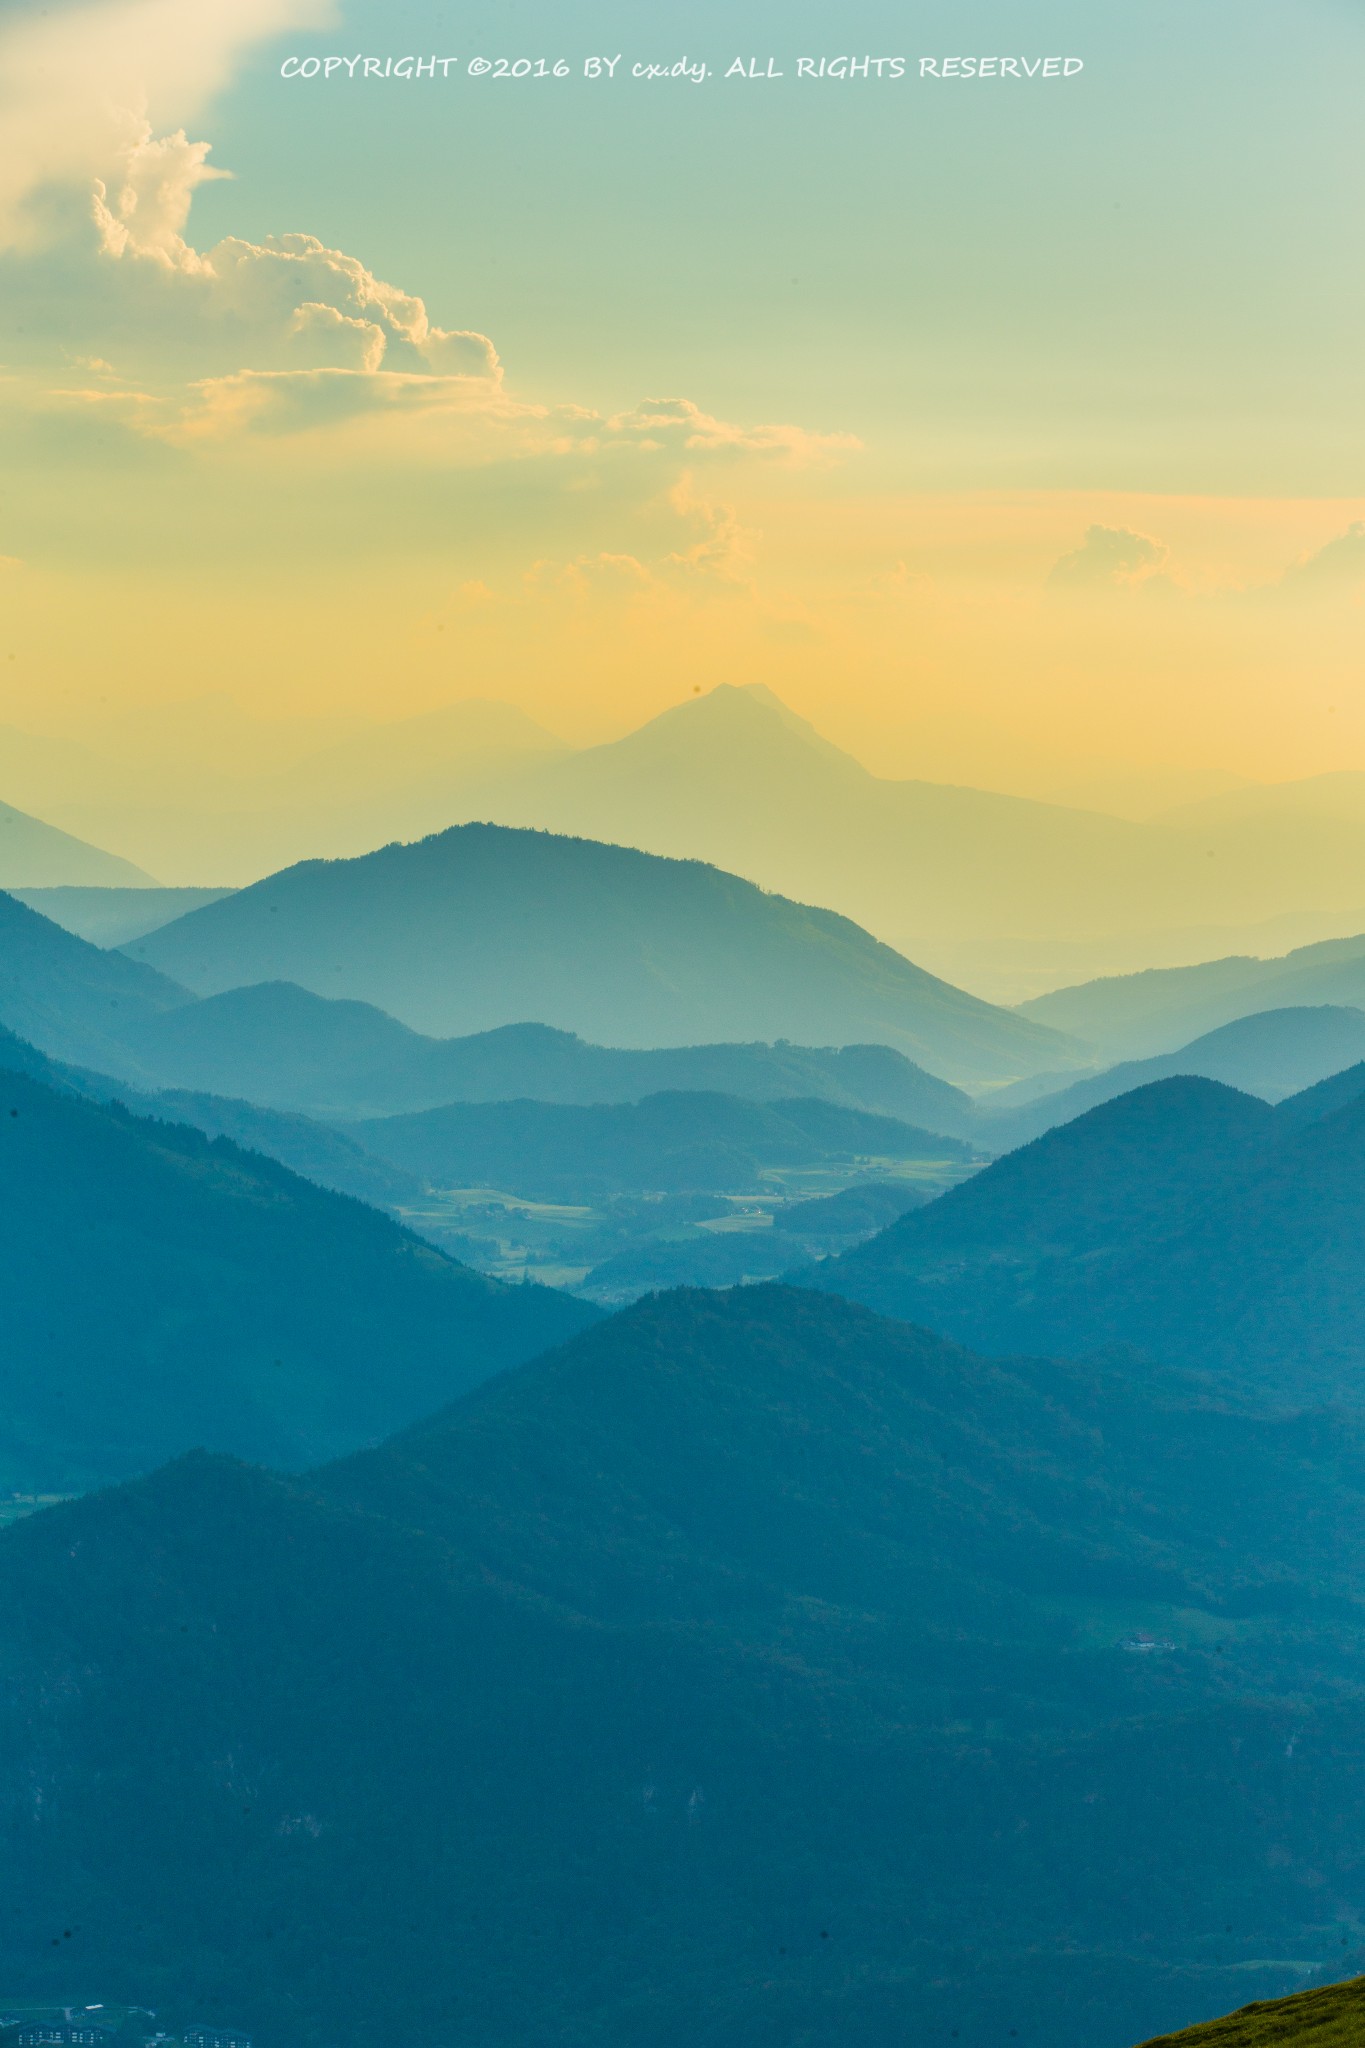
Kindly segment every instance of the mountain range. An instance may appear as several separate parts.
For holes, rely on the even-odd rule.
[[[1144,1056],[1168,1050],[1189,1036],[1267,1010],[1316,1005],[1365,1006],[1365,937],[1321,941],[1269,960],[1235,956],[1180,968],[1157,969],[1062,988],[1019,1005],[1020,1014],[1073,1034],[1112,1056]]]
[[[54,1999],[77,1977],[177,2025],[209,2013],[300,2048],[448,2038],[518,2048],[542,2041],[880,2048],[890,2040],[1113,2048],[1257,1993],[1274,1997],[1333,1955],[1341,1918],[1358,1913],[1365,1782],[1362,1436],[1348,1417],[1259,1420],[1219,1412],[1191,1389],[1034,1361],[994,1364],[809,1291],[658,1296],[497,1379],[385,1446],[294,1479],[203,1455],[20,1523],[0,1538],[4,1859],[0,1863],[0,1972],[13,2000]]]
[[[304,863],[175,920],[126,950],[201,996],[259,982],[290,981],[319,994],[374,1004],[417,1031],[443,1036],[476,1033],[509,1023],[542,1022],[606,1044],[641,1047],[762,1039],[814,1044],[885,1043],[949,1081],[1014,1078],[1076,1057],[1067,1038],[943,983],[835,913],[788,901],[697,861],[667,860],[614,845],[486,825],[469,825],[353,860]]]
[[[192,999],[190,992],[143,964],[92,945],[70,933],[10,895],[0,892],[0,1025],[58,1060],[124,1073],[130,1061],[123,1035],[138,1025]]]
[[[1011,1149],[1105,1101],[1150,1082],[1177,1075],[1194,1075],[1223,1082],[1273,1102],[1300,1092],[1365,1059],[1365,1010],[1331,1005],[1256,1012],[1199,1037],[1176,1052],[1145,1059],[1121,1062],[1099,1073],[1048,1092],[1038,1079],[1006,1087],[984,1098],[977,1115],[981,1139],[996,1151]]]
[[[875,1234],[905,1213],[932,1200],[941,1189],[943,1179],[926,1172],[922,1177],[885,1180],[862,1175],[834,1194],[774,1202],[767,1213],[722,1216],[718,1225],[713,1213],[692,1218],[696,1229],[669,1218],[658,1229],[597,1254],[573,1291],[605,1307],[618,1308],[648,1293],[679,1287],[725,1288],[776,1280],[813,1258],[828,1258]]]
[[[974,1120],[972,1098],[884,1045],[805,1047],[787,1042],[682,1046],[643,1050],[589,1044],[572,1033],[540,1024],[511,1024],[458,1039],[434,1039],[413,1031],[370,1004],[320,996],[291,983],[273,982],[237,988],[140,1020],[122,1039],[122,1055],[167,1083],[340,1117],[399,1114],[459,1101],[533,1100],[587,1104],[636,1101],[665,1089],[714,1090],[762,1102],[800,1094],[911,1121],[957,1135]]]
[[[103,948],[114,948],[142,936],[187,911],[230,892],[224,889],[96,886],[15,887],[8,892],[66,930]]]
[[[1281,1405],[1360,1400],[1365,1392],[1365,1271],[1358,1254],[1365,1231],[1365,1093],[1354,1091],[1365,1067],[1277,1107],[1203,1078],[1172,1078],[1141,1087],[1047,1132],[845,1255],[810,1270],[811,1282],[990,1352],[1035,1351],[1080,1356],[1114,1351],[1198,1371],[1238,1398]]]
[[[117,1104],[143,1118],[189,1126],[209,1137],[226,1137],[245,1150],[263,1153],[306,1179],[374,1206],[391,1207],[422,1199],[422,1183],[364,1149],[342,1131],[294,1112],[264,1108],[249,1102],[182,1090],[142,1090],[109,1074],[52,1060],[0,1025],[0,1069],[25,1074],[56,1091],[103,1104]]]
[[[1163,814],[1171,820],[1203,827],[1235,823],[1254,824],[1273,817],[1293,817],[1365,824],[1365,774],[1358,770],[1340,770],[1273,784],[1244,784],[1170,809]]]
[[[5,1330],[0,1489],[65,1492],[130,1475],[196,1444],[294,1468],[377,1438],[479,1380],[585,1325],[596,1311],[542,1287],[506,1288],[451,1261],[377,1211],[333,1193],[234,1143],[50,1086],[11,1055],[0,1071],[0,1202],[7,1222],[0,1249],[0,1320]]]
[[[1197,958],[1210,938],[1286,925],[1307,935],[1357,911],[1365,816],[1347,777],[1240,792],[1144,821],[967,787],[877,776],[823,738],[762,687],[718,686],[605,745],[575,751],[511,707],[472,700],[308,746],[300,736],[193,707],[164,735],[135,722],[83,750],[0,732],[0,769],[8,792],[64,825],[184,884],[244,882],[312,855],[353,857],[379,844],[478,819],[619,841],[654,853],[710,861],[786,896],[828,904],[941,974],[1004,1001],[1038,986],[1037,948],[1054,970],[1065,956],[1135,966],[1156,959]],[[188,758],[196,732],[203,760]]]
[[[992,979],[982,941],[993,941],[1004,963],[1024,940],[1104,940],[1129,933],[1139,952],[1159,932],[1191,926],[1250,924],[1295,911],[1353,911],[1359,904],[1365,818],[1286,810],[1212,823],[1197,816],[1141,822],[972,788],[882,778],[830,744],[763,687],[722,685],[675,708],[618,741],[516,768],[468,795],[478,817],[609,839],[666,855],[704,858],[786,895],[831,904],[889,943],[958,980],[971,962]]]
[[[448,1188],[490,1188],[545,1201],[584,1201],[606,1193],[633,1191],[753,1190],[765,1168],[839,1162],[852,1168],[869,1162],[966,1161],[973,1156],[968,1145],[890,1118],[818,1100],[800,1098],[759,1103],[717,1093],[676,1091],[648,1095],[638,1103],[580,1106],[527,1100],[453,1104],[403,1116],[359,1121],[348,1128],[368,1151],[431,1184]]]

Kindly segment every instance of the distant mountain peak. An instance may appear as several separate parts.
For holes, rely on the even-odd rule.
[[[1067,1061],[1070,1045],[927,974],[844,917],[781,897],[708,863],[532,828],[473,823],[349,860],[304,862],[182,918],[137,942],[134,954],[182,977],[202,996],[256,983],[293,982],[320,996],[356,998],[433,1037],[464,1037],[503,1025],[541,1023],[604,1045],[647,1047],[787,1040],[810,1046],[888,1044],[942,1079],[990,1079]]]
[[[622,738],[590,752],[620,756],[632,752],[656,752],[663,741],[673,750],[683,743],[700,746],[704,761],[714,761],[718,739],[733,753],[736,743],[754,750],[753,765],[772,770],[800,759],[798,749],[818,756],[826,766],[835,766],[851,777],[868,778],[868,772],[857,760],[828,740],[765,685],[721,683],[666,710]]]

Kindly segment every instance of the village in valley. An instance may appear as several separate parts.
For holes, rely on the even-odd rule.
[[[0,2048],[253,2048],[252,2036],[241,2028],[192,2024],[173,2031],[158,2025],[158,2015],[148,2008],[109,2004],[0,2007]]]

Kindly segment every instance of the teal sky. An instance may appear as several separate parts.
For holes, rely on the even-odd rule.
[[[518,384],[611,409],[645,392],[686,389],[713,410],[859,433],[896,485],[1008,483],[1214,492],[1353,493],[1361,484],[1365,268],[1360,264],[1365,14],[1345,4],[1065,5],[824,6],[694,5],[648,30],[638,6],[554,6],[390,7],[347,0],[337,28],[257,46],[203,128],[236,181],[205,187],[195,202],[199,238],[304,229],[423,294],[437,319],[491,333]],[[1010,52],[1080,54],[1087,70],[1075,83],[688,83],[456,82],[443,86],[281,83],[281,53],[331,50],[580,57],[593,49],[653,60],[832,53]]]

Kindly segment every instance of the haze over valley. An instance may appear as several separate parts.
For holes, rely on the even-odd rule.
[[[828,7],[733,8],[436,10],[423,0],[7,0],[0,21],[0,2048],[1360,2048],[1365,2035],[1365,288],[1357,261],[1365,14],[1324,0],[1082,9],[1053,0],[863,9],[834,57]]]
[[[762,685],[705,689],[615,742],[575,750],[508,704],[471,698],[308,749],[307,728],[249,720],[228,702],[186,709],[186,737],[168,754],[168,734],[123,730],[98,749],[42,748],[0,731],[0,787],[17,803],[181,888],[237,886],[304,859],[361,856],[391,840],[414,840],[467,820],[526,826],[709,862],[783,895],[841,912],[930,969],[997,1001],[1016,1001],[1086,974],[1191,964],[1220,952],[1273,953],[1365,927],[1365,777],[1343,774],[1256,788],[1137,819],[932,781],[881,778],[825,740]],[[12,857],[0,842],[0,884],[27,890],[119,876],[64,868],[30,827]]]

